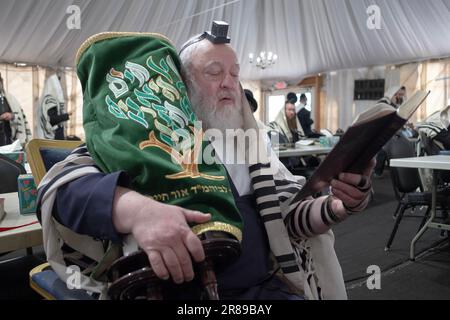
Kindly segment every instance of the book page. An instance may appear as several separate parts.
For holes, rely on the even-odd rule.
[[[363,112],[357,116],[352,125],[358,125],[372,120],[376,118],[382,117],[385,115],[396,111],[398,115],[404,119],[409,119],[411,116],[424,100],[428,96],[429,92],[419,90],[410,98],[396,110],[393,106],[385,103],[378,103],[373,107]]]
[[[396,112],[396,109],[390,105],[385,103],[377,103],[376,105],[369,109],[359,114],[356,118],[352,124],[353,125],[358,125],[367,122],[376,118],[378,118],[382,117],[387,114]]]
[[[430,91],[426,92],[428,91],[419,90],[410,98],[403,104],[399,107],[397,111],[398,115],[404,119],[409,119],[411,116],[426,98],[429,95]]]

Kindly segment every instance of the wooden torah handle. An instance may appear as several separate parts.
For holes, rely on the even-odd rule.
[[[159,279],[153,271],[148,260],[146,253],[141,249],[129,255],[124,256],[116,260],[111,266],[108,271],[108,279],[111,284],[108,290],[109,297],[113,300],[135,300],[139,299],[152,300],[174,300],[175,292],[186,288],[187,284],[178,285],[169,280],[165,280]],[[216,231],[209,231],[198,235],[201,241],[205,252],[205,260],[200,263],[194,264],[195,276],[192,285],[197,286],[199,294],[191,299],[202,299],[206,296],[207,300],[219,300],[216,272],[222,269],[235,261],[239,258],[241,251],[241,247],[239,241],[229,234],[224,232]]]

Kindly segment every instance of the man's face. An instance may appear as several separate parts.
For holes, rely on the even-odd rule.
[[[235,52],[229,45],[221,44],[213,44],[204,39],[197,48],[191,61],[190,70],[190,78],[188,82],[188,87],[192,106],[200,120],[204,122],[206,129],[210,128],[225,129],[233,129],[242,128],[243,124],[243,120],[241,112],[241,91],[239,83],[239,66]]]
[[[405,90],[401,89],[395,94],[394,99],[396,100],[394,101],[397,105],[401,105],[403,103],[405,96],[406,93]]]
[[[292,119],[294,118],[296,114],[295,113],[295,105],[291,103],[286,103],[285,107],[286,117],[288,119]]]
[[[306,99],[301,99],[300,102],[301,103],[304,105],[307,105],[307,99],[305,98]]]

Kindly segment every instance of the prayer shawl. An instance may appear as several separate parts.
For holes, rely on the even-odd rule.
[[[265,135],[262,139],[269,157],[265,164],[254,164],[245,169],[245,165],[235,169],[233,165],[225,164],[232,179],[240,194],[254,192],[257,199],[258,209],[263,219],[268,236],[272,253],[285,276],[293,286],[303,293],[310,299],[346,299],[347,297],[341,269],[334,248],[334,236],[329,227],[339,221],[327,207],[329,197],[325,196],[315,199],[297,199],[296,195],[306,180],[302,177],[295,177],[282,165],[274,154]],[[60,225],[52,216],[52,210],[58,188],[63,185],[82,176],[100,171],[91,158],[86,147],[79,147],[68,158],[51,168],[39,186],[38,211],[41,215],[44,237],[44,246],[49,262],[61,278],[66,281],[69,276],[61,245],[65,243],[97,261],[101,261],[106,250],[101,242],[87,236],[79,235]],[[87,275],[82,282],[84,288],[93,292],[104,292],[107,284],[101,281],[95,281]],[[247,129],[252,126],[250,114],[244,114]],[[363,201],[359,210],[365,207],[368,201]]]
[[[37,128],[36,137],[38,138],[51,139],[55,139],[55,132],[58,127],[58,124],[52,126],[50,122],[50,118],[48,114],[48,111],[53,108],[56,108],[58,115],[63,114],[65,106],[63,90],[60,82],[56,74],[53,74],[46,80],[42,96],[38,104],[38,108],[36,123],[37,123],[36,128]]]
[[[270,126],[274,129],[280,132],[286,136],[289,140],[291,142],[293,142],[293,136],[291,131],[289,128],[287,121],[285,110],[284,106],[278,114],[274,122],[270,123]],[[298,131],[300,135],[304,136],[304,133],[301,125],[296,114],[295,115],[295,120],[297,127],[297,131]]]
[[[334,236],[329,226],[342,220],[335,216],[328,206],[330,197],[326,196],[318,198],[298,199],[297,194],[305,182],[304,177],[295,178],[284,166],[274,154],[265,130],[258,130],[257,140],[249,144],[245,154],[249,155],[257,153],[259,157],[255,161],[249,157],[247,160],[252,189],[256,198],[257,208],[262,218],[268,237],[271,250],[284,275],[292,285],[305,294],[308,299],[346,299],[347,297],[341,269],[334,248]],[[250,111],[247,100],[243,98],[241,102],[245,130],[258,129],[258,125],[253,115]],[[365,207],[368,201],[364,200],[358,207],[358,211]]]
[[[430,139],[432,139],[443,130],[449,130],[450,122],[449,123],[450,109],[450,105],[440,110],[435,112],[428,117],[421,123],[417,124],[417,127],[420,132],[424,132]]]
[[[450,105],[440,110],[435,112],[429,116],[422,122],[417,124],[417,129],[420,135],[420,139],[423,139],[422,135],[424,135],[434,143],[440,150],[448,149],[444,146],[443,141],[439,141],[439,139],[448,138],[448,131],[450,128],[449,115],[450,117]],[[423,187],[425,191],[431,191],[433,184],[433,175],[431,169],[419,168],[419,173]],[[422,156],[426,155],[424,150],[422,148],[422,143],[418,143],[416,151],[417,156]],[[448,139],[444,140],[448,142]]]
[[[11,137],[12,141],[19,140],[23,146],[30,140],[32,135],[30,130],[29,125],[24,112],[16,98],[10,94],[5,94],[6,99],[8,102],[12,112],[14,115],[14,119],[10,123],[12,133]]]
[[[308,214],[312,215],[312,211],[322,211],[327,224],[331,225],[337,222],[332,219],[324,206],[328,197],[323,197],[314,200],[310,199],[302,201],[296,200],[295,196],[305,181],[303,177],[293,177],[277,159],[271,158],[271,165],[280,168],[274,172],[268,172],[267,167],[255,165],[251,170],[252,187],[258,199],[258,210],[262,216],[269,239],[272,252],[287,279],[310,299],[346,299],[347,297],[341,269],[334,248],[334,236],[331,230],[326,231],[322,234],[315,234],[313,229],[317,225],[304,219],[304,224],[299,224],[295,226],[286,226],[286,217],[293,214],[301,215]],[[69,265],[65,261],[62,247],[64,243],[75,249],[99,263],[99,271],[95,274],[88,274],[92,269],[86,270],[86,275],[82,274],[81,283],[83,288],[92,292],[103,293],[102,297],[106,297],[105,292],[107,286],[106,282],[94,280],[102,272],[101,261],[108,261],[104,244],[100,241],[86,235],[80,235],[59,224],[52,216],[52,210],[58,188],[67,183],[85,175],[100,171],[90,156],[86,147],[82,146],[72,152],[70,156],[50,169],[41,182],[38,188],[38,211],[41,215],[41,221],[43,228],[43,244],[49,263],[63,281],[68,281],[71,274],[67,272]],[[304,237],[291,238],[288,229],[301,228],[305,231]],[[235,185],[242,185],[241,180],[245,178],[242,174],[238,173],[231,176]]]
[[[398,91],[400,90],[401,86],[397,85],[389,88],[385,93],[383,97],[376,103],[385,103],[393,106],[396,108],[398,108],[398,106],[394,100],[393,102],[393,98]]]
[[[88,257],[96,262],[95,266],[99,266],[106,255],[107,250],[102,242],[86,235],[77,234],[59,223],[53,218],[52,213],[55,200],[58,188],[67,183],[85,175],[98,172],[100,171],[89,154],[86,147],[84,146],[75,149],[64,161],[56,164],[49,170],[40,183],[38,187],[37,211],[43,230],[43,245],[48,261],[61,280],[68,284],[73,276],[73,272],[68,272],[69,268],[71,264],[66,262],[63,248],[64,244]],[[103,281],[97,281],[91,268],[88,268],[80,274],[80,279],[79,283],[82,288],[92,293],[100,293],[102,298],[106,297],[107,283]]]

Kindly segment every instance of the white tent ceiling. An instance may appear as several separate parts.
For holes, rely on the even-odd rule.
[[[0,0],[0,62],[24,62],[48,66],[73,66],[75,54],[81,43],[92,34],[105,31],[135,31],[158,32],[170,37],[178,49],[190,36],[210,29],[212,20],[223,20],[230,23],[230,36],[241,62],[241,76],[243,80],[270,79],[295,80],[309,74],[331,70],[404,62],[423,59],[450,56],[450,0],[260,0],[60,0]],[[280,60],[273,66],[263,71],[248,63],[249,52],[256,53],[263,50],[276,52]],[[70,15],[66,10],[72,4],[78,5],[81,11],[81,29],[67,29],[66,23]],[[380,8],[381,29],[370,30],[367,26],[368,14],[367,7],[375,4]]]

